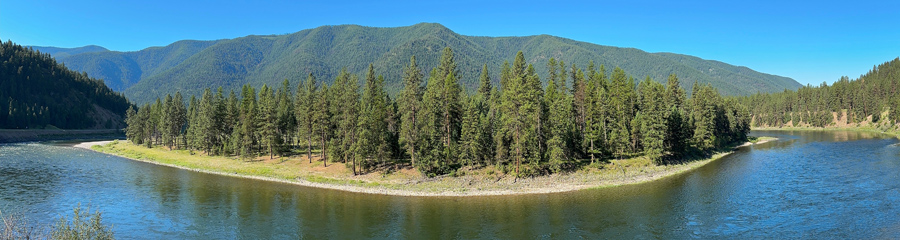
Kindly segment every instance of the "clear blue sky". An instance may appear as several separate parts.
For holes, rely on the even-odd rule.
[[[832,82],[845,75],[855,78],[879,64],[900,56],[900,1],[753,1],[742,3],[731,1],[620,1],[603,2],[587,1],[507,1],[391,2],[369,1],[223,1],[159,0],[155,1],[47,0],[5,0],[0,3],[0,39],[13,41],[22,45],[75,47],[94,44],[118,51],[133,51],[152,46],[160,46],[184,39],[208,40],[239,37],[254,34],[261,35],[290,33],[323,25],[353,24],[382,27],[406,26],[421,22],[438,22],[463,35],[494,36],[518,36],[547,34],[604,45],[638,48],[650,52],[674,52],[746,66],[759,71],[793,78],[802,83]]]

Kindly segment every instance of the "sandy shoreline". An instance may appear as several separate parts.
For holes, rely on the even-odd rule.
[[[203,173],[291,184],[307,187],[362,193],[398,196],[417,196],[428,197],[441,196],[452,197],[475,196],[492,196],[561,193],[586,189],[612,187],[645,183],[658,180],[688,172],[733,153],[733,152],[733,151],[718,154],[708,159],[678,165],[668,166],[661,171],[628,175],[613,180],[596,178],[591,181],[590,176],[573,174],[560,174],[531,178],[522,178],[515,183],[519,188],[502,190],[494,189],[490,190],[474,189],[449,189],[437,192],[403,189],[395,189],[382,186],[360,186],[345,184],[312,182],[302,178],[298,178],[291,180],[269,177],[240,174],[218,171],[214,171],[192,168],[142,159],[137,159],[124,156],[118,156],[136,161]],[[73,147],[96,151],[90,147],[108,144],[114,141],[93,141],[78,143]],[[760,144],[777,139],[767,139],[754,144]],[[748,142],[737,147],[754,145]],[[504,178],[497,181],[511,181],[513,180]],[[548,187],[547,181],[554,183]],[[108,153],[97,151],[106,154],[115,155]]]

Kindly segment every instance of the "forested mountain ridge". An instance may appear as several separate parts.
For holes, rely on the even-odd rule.
[[[87,75],[70,70],[58,63],[48,54],[35,51],[8,41],[0,45],[0,102],[0,128],[7,129],[42,128],[50,126],[67,129],[96,128],[123,128],[125,110],[132,106],[123,94],[111,90],[100,80],[91,79]]]
[[[870,71],[856,79],[851,79],[845,76],[829,86],[826,82],[818,86],[805,86],[795,91],[789,91],[767,94],[758,94],[737,98],[750,108],[753,118],[753,127],[855,127],[864,126],[875,127],[882,131],[895,130],[900,122],[900,67],[900,57],[876,66]]]
[[[421,23],[412,26],[389,28],[366,27],[354,25],[324,26],[284,35],[251,36],[213,41],[180,41],[164,47],[154,47],[135,52],[93,52],[58,58],[74,70],[87,72],[90,76],[103,79],[115,90],[122,91],[134,101],[144,103],[178,90],[189,95],[201,95],[202,89],[222,86],[227,90],[235,90],[247,82],[258,88],[263,84],[278,85],[284,78],[295,82],[311,73],[326,82],[332,82],[343,67],[352,73],[362,74],[369,63],[373,63],[376,71],[385,74],[387,92],[396,93],[401,87],[401,69],[410,56],[415,55],[422,66],[437,66],[442,48],[450,47],[456,51],[462,85],[469,91],[476,88],[481,67],[486,63],[493,74],[492,79],[499,79],[498,70],[502,62],[519,51],[530,52],[527,62],[533,64],[542,79],[546,79],[546,61],[552,57],[583,68],[593,61],[596,66],[605,65],[609,70],[617,66],[639,78],[649,76],[660,81],[670,74],[676,74],[683,79],[683,87],[690,88],[693,82],[708,83],[727,95],[747,95],[758,92],[773,92],[799,88],[800,84],[791,79],[757,72],[744,67],[738,67],[685,55],[666,53],[649,53],[638,49],[604,46],[547,35],[520,37],[484,37],[460,35],[437,23]]]
[[[93,51],[76,54],[69,54],[69,52],[52,49],[50,54],[69,68],[81,72],[87,72],[89,76],[98,79],[103,79],[108,86],[116,91],[122,91],[143,79],[160,73],[185,62],[185,60],[217,42],[218,41],[200,41],[184,40],[162,47],[152,47],[133,52],[99,51]],[[43,51],[41,46],[34,49]],[[58,51],[63,54],[53,54]]]
[[[64,48],[44,46],[27,46],[34,50],[49,54],[58,60],[64,58],[75,55],[83,53],[104,52],[109,50],[103,47],[94,45],[90,45],[81,47],[73,48]]]

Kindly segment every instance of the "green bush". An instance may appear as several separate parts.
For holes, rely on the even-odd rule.
[[[81,207],[79,206],[74,209],[74,214],[71,221],[70,221],[65,218],[59,218],[51,234],[51,239],[66,240],[98,240],[115,239],[110,228],[102,223],[102,217],[99,211],[92,214],[90,213],[89,209],[82,211]]]

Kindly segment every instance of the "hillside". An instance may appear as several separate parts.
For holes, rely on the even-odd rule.
[[[754,127],[822,127],[826,128],[857,127],[872,127],[882,131],[896,131],[897,124],[900,124],[900,71],[900,57],[875,66],[870,71],[856,79],[851,79],[845,76],[831,85],[807,86],[802,87],[796,91],[757,94],[736,98],[748,106],[754,118]]]
[[[677,74],[687,89],[695,81],[711,84],[727,95],[747,95],[759,92],[774,92],[798,89],[801,85],[792,79],[757,72],[750,69],[684,55],[668,53],[649,53],[638,49],[604,46],[547,35],[520,37],[481,37],[460,35],[439,24],[422,23],[411,26],[391,28],[379,28],[354,25],[324,26],[287,35],[249,36],[239,38],[213,41],[180,41],[164,47],[155,47],[133,52],[92,52],[59,57],[60,61],[75,70],[87,72],[90,76],[103,79],[115,90],[121,90],[134,101],[143,103],[165,94],[180,91],[189,95],[199,95],[204,87],[234,89],[246,83],[277,85],[286,78],[295,82],[311,72],[329,84],[344,66],[352,73],[362,73],[369,63],[374,63],[377,73],[385,75],[388,89],[393,92],[401,87],[400,75],[402,67],[414,54],[426,72],[437,65],[441,49],[448,46],[454,49],[464,85],[473,90],[482,65],[488,63],[495,82],[499,77],[500,63],[513,57],[517,51],[524,51],[528,62],[534,64],[541,77],[546,77],[546,61],[552,57],[583,68],[592,60],[598,66],[605,65],[608,72],[617,65],[640,80],[647,76],[661,82],[671,73]]]
[[[75,48],[62,48],[56,47],[34,46],[29,46],[34,50],[39,51],[42,53],[46,53],[50,54],[55,58],[59,59],[74,55],[83,53],[104,52],[109,50],[103,47],[94,45],[87,46]]]
[[[0,45],[0,101],[0,129],[15,129],[55,127],[67,129],[102,128],[120,128],[124,126],[124,113],[131,104],[121,93],[114,92],[100,80],[91,79],[87,76],[71,70],[58,63],[48,54],[38,52],[7,41]]]

